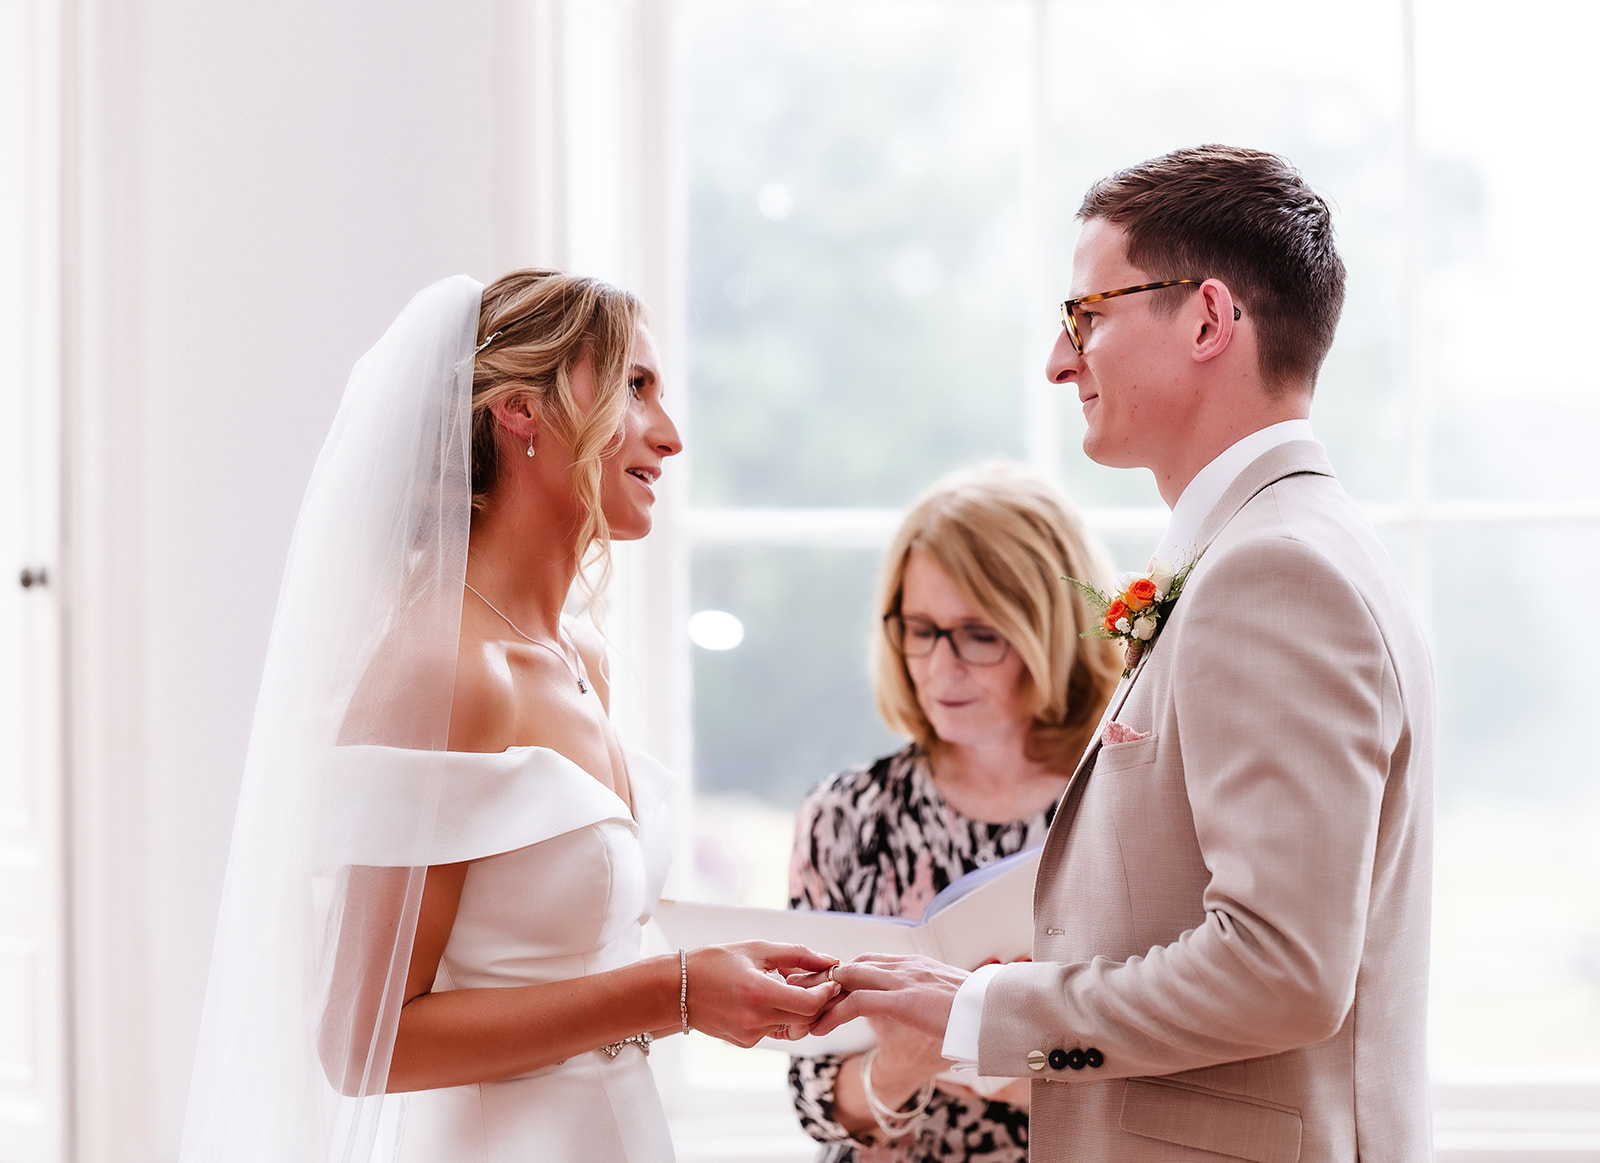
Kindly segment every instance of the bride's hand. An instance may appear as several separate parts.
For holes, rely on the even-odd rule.
[[[752,941],[723,946],[708,946],[689,951],[687,1015],[691,1027],[747,1049],[765,1037],[802,1037],[840,987],[824,978],[808,986],[788,983],[786,975],[823,974],[836,960],[816,953],[803,946]]]

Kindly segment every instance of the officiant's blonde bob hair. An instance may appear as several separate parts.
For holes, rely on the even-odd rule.
[[[1085,747],[1121,672],[1121,661],[1112,642],[1079,637],[1091,614],[1077,589],[1061,579],[1067,575],[1104,587],[1108,580],[1103,554],[1066,496],[1040,477],[1016,464],[996,462],[957,472],[934,483],[912,506],[887,550],[879,581],[878,618],[900,612],[906,563],[912,548],[923,550],[949,578],[966,601],[1009,642],[1024,663],[1023,703],[1034,717],[1027,746],[1028,759],[1068,773]],[[920,705],[906,664],[881,630],[873,636],[872,671],[879,710],[889,725],[935,754],[942,745]]]

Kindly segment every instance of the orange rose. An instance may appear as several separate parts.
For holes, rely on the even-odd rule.
[[[1125,603],[1120,598],[1112,601],[1107,610],[1104,621],[1105,629],[1118,633],[1117,622],[1125,617],[1129,611]]]
[[[1158,597],[1158,591],[1153,581],[1148,578],[1138,578],[1130,584],[1123,595],[1127,607],[1134,611],[1141,611],[1152,605]]]

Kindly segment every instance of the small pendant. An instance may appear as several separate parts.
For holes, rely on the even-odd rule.
[[[589,686],[583,677],[579,676],[577,679],[577,683],[578,689],[581,694],[586,694],[590,690]]]

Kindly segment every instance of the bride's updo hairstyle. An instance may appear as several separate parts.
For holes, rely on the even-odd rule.
[[[937,481],[913,504],[887,550],[880,579],[877,609],[880,618],[900,612],[906,563],[912,548],[923,549],[986,623],[1005,637],[1024,663],[1024,704],[1034,716],[1027,743],[1028,758],[1058,772],[1069,772],[1086,745],[1122,668],[1114,643],[1080,637],[1092,617],[1083,598],[1063,577],[1070,576],[1104,586],[1103,555],[1071,505],[1054,486],[1020,466],[1001,462],[961,471]],[[905,660],[891,647],[881,626],[873,636],[872,673],[879,710],[888,725],[933,753],[942,745],[920,705]]]
[[[503,456],[514,453],[517,442],[496,423],[491,407],[523,392],[534,398],[540,423],[575,451],[574,485],[583,513],[577,544],[579,561],[598,549],[599,576],[588,580],[594,588],[602,587],[609,564],[609,531],[601,504],[601,462],[619,438],[628,402],[626,384],[632,345],[644,308],[635,296],[599,280],[543,269],[525,269],[508,273],[483,289],[473,378],[471,474],[474,513],[483,509],[499,482]],[[573,396],[572,371],[587,356],[593,363],[596,399],[586,412]]]

